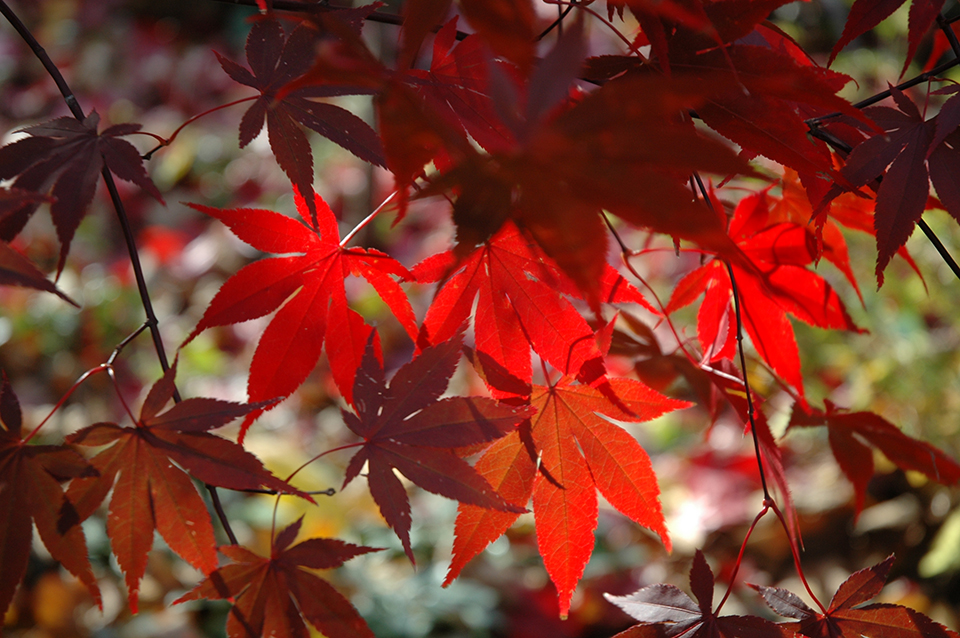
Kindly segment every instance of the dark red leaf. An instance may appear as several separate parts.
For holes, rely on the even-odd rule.
[[[94,111],[82,122],[70,117],[63,117],[24,129],[31,136],[0,148],[0,179],[15,179],[11,186],[35,193],[50,193],[54,199],[50,209],[61,247],[58,272],[62,271],[74,233],[85,215],[104,166],[121,179],[135,183],[163,204],[163,198],[145,171],[140,154],[132,144],[120,138],[140,130],[140,125],[126,124],[111,126],[98,134],[99,115]],[[18,234],[37,208],[38,202],[18,208],[0,219],[0,239],[10,241]]]
[[[453,397],[440,400],[460,356],[461,336],[458,332],[452,339],[425,349],[411,362],[399,369],[388,387],[371,343],[367,346],[354,387],[356,415],[343,410],[345,424],[366,442],[350,461],[344,481],[344,487],[358,475],[364,464],[368,464],[368,481],[371,493],[385,519],[398,535],[410,560],[414,560],[409,536],[410,508],[405,490],[394,472],[394,468],[423,489],[464,503],[511,512],[526,511],[502,499],[488,482],[455,453],[455,449],[501,438],[532,412],[526,408],[513,408],[482,397]]]

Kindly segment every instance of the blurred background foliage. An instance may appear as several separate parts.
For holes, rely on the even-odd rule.
[[[352,560],[329,576],[347,594],[379,637],[434,636],[609,636],[631,623],[601,592],[624,594],[656,581],[685,587],[693,549],[703,546],[721,582],[730,575],[741,540],[761,501],[752,450],[737,424],[724,417],[708,432],[706,411],[696,407],[631,429],[653,457],[676,550],[668,556],[655,539],[611,510],[601,511],[595,550],[567,621],[558,621],[555,594],[538,558],[532,518],[528,514],[470,565],[450,588],[440,588],[449,559],[456,505],[439,497],[413,492],[416,569],[411,567],[360,481],[339,492],[346,456],[333,455],[298,474],[297,485],[309,490],[338,489],[313,508],[292,499],[280,503],[278,525],[306,516],[304,532],[391,549]],[[10,3],[60,67],[87,113],[96,108],[106,124],[140,122],[145,130],[165,137],[193,115],[250,94],[223,74],[212,51],[240,60],[252,9],[209,0],[21,0]],[[865,334],[831,333],[796,325],[808,390],[816,402],[826,398],[853,410],[872,410],[960,458],[960,284],[920,232],[907,244],[923,278],[897,258],[878,292],[872,282],[876,249],[868,237],[847,233],[864,303],[825,263],[820,270],[836,284]],[[183,341],[222,282],[258,254],[181,202],[293,212],[290,188],[262,136],[241,153],[237,145],[238,106],[204,116],[151,158],[147,168],[168,202],[166,209],[124,181],[119,184],[133,222],[164,338],[171,352]],[[786,434],[790,476],[803,527],[806,571],[816,589],[827,597],[849,573],[897,552],[898,560],[882,600],[907,604],[954,628],[960,599],[960,493],[896,470],[880,457],[864,513],[852,522],[852,489],[839,472],[820,431]],[[10,377],[31,424],[40,422],[83,372],[99,364],[144,320],[125,250],[106,199],[98,197],[81,229],[58,285],[83,306],[75,311],[55,297],[0,287],[0,366]],[[84,524],[104,598],[102,613],[37,544],[28,577],[4,622],[6,635],[31,637],[222,636],[227,604],[206,602],[169,606],[200,577],[157,542],[141,592],[141,613],[131,617],[101,515]],[[281,477],[325,449],[353,441],[340,420],[339,403],[323,361],[299,393],[260,420],[247,439],[249,448]],[[182,352],[178,383],[186,395],[245,400],[246,369],[264,322],[206,331]],[[66,114],[63,101],[35,58],[5,22],[0,25],[0,134],[8,144],[22,127]],[[388,194],[392,179],[313,135],[317,187],[348,230]],[[843,51],[832,67],[856,79],[844,95],[859,100],[897,81],[906,47],[906,8]],[[398,228],[381,218],[357,242],[386,249],[407,266],[450,245],[452,233],[444,203],[420,202]],[[783,6],[774,19],[823,64],[850,8],[846,0],[817,0]],[[741,580],[801,591],[781,529],[768,516],[750,541]],[[115,394],[101,374],[84,383],[41,432],[52,441],[93,422],[121,418]],[[242,542],[268,548],[274,498],[224,493],[226,509]],[[395,368],[412,355],[412,345],[374,294],[353,281],[352,302],[381,331],[388,366]],[[124,394],[134,403],[161,373],[146,336],[131,343],[117,361]],[[59,251],[49,221],[38,214],[15,245],[50,270]],[[661,252],[638,264],[664,298],[690,264]],[[777,433],[782,435],[791,407],[761,369],[750,369],[751,380],[769,399],[764,407]],[[943,212],[925,216],[953,254],[960,254],[960,233]],[[397,28],[370,23],[364,31],[375,47],[388,52],[397,43]],[[727,609],[767,614],[753,592],[739,588]],[[450,391],[481,392],[482,384],[463,369]],[[413,304],[421,317],[433,291],[410,288]],[[928,37],[909,76],[928,65],[933,39]],[[676,316],[687,337],[695,336],[695,314]],[[367,118],[370,104],[357,98],[345,104]],[[143,135],[131,139],[146,153],[156,142]],[[923,104],[926,85],[912,91]],[[676,385],[668,391],[689,396],[689,390]]]

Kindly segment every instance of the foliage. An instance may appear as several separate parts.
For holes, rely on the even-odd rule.
[[[881,452],[891,465],[949,487],[960,481],[960,465],[946,451],[905,432],[880,412],[843,404],[843,392],[803,368],[811,358],[791,318],[849,340],[867,332],[843,299],[848,285],[866,307],[856,272],[863,264],[843,228],[874,238],[878,286],[898,255],[920,274],[906,241],[918,225],[959,279],[960,269],[923,217],[936,208],[960,220],[956,175],[960,98],[945,74],[960,61],[960,44],[939,2],[911,4],[903,76],[937,23],[928,71],[853,105],[841,93],[853,78],[825,67],[769,18],[786,0],[621,0],[535,3],[531,0],[406,0],[397,15],[378,3],[355,8],[291,0],[259,0],[246,28],[245,66],[218,50],[220,81],[242,91],[238,99],[198,100],[167,138],[129,121],[101,127],[20,18],[1,0],[3,15],[40,60],[72,114],[25,126],[0,152],[0,285],[31,289],[30,298],[85,306],[63,284],[90,239],[82,230],[103,179],[127,257],[103,264],[135,284],[145,320],[119,319],[116,338],[94,334],[84,374],[61,389],[52,413],[32,428],[24,423],[15,377],[0,387],[0,608],[10,609],[27,579],[34,525],[46,550],[103,605],[101,567],[88,556],[89,519],[101,516],[135,614],[157,531],[168,549],[203,575],[176,602],[226,599],[228,636],[307,636],[311,627],[330,637],[373,634],[343,585],[315,573],[375,557],[379,549],[316,534],[303,515],[277,532],[280,507],[325,508],[303,477],[320,466],[341,484],[340,500],[364,472],[370,498],[412,564],[417,556],[411,484],[458,503],[447,585],[531,512],[540,560],[555,589],[551,605],[566,619],[597,545],[602,500],[653,535],[667,553],[674,545],[655,458],[624,426],[675,413],[708,439],[734,423],[753,447],[723,469],[759,490],[763,503],[718,580],[698,547],[689,575],[693,599],[670,583],[651,584],[630,595],[606,596],[638,622],[620,636],[958,636],[950,629],[903,604],[874,603],[892,570],[893,557],[847,577],[826,607],[807,582],[790,440],[811,432],[827,440],[838,470],[853,484],[852,520],[864,513]],[[183,334],[172,366],[166,356],[168,320],[152,306],[161,286],[148,280],[140,255],[166,261],[179,254],[206,217],[227,228],[254,260],[225,269],[219,290],[189,307],[197,322]],[[249,178],[211,197],[150,166],[175,155],[200,123],[220,117],[238,132],[238,149],[258,163],[257,148],[268,149],[293,192],[271,205],[258,201],[268,177]],[[320,155],[308,128],[367,166],[391,172],[393,188],[359,207],[359,220],[344,234],[345,202],[315,192]],[[748,542],[771,512],[798,582],[819,612],[788,588],[756,584],[752,608],[737,589]],[[315,424],[311,437],[325,446],[296,469],[258,459],[250,441],[270,418],[299,403]],[[243,364],[247,401],[181,396],[174,379],[184,362],[219,358]],[[267,539],[239,539],[217,488],[274,498]],[[903,3],[856,0],[829,61]],[[185,194],[182,226],[135,234],[144,206],[164,205]],[[47,239],[27,222],[47,205],[57,240],[54,283],[33,263]],[[57,442],[46,423],[69,408],[75,391],[91,404],[85,421]],[[148,333],[160,371],[136,417],[127,404],[157,372],[133,369]],[[397,47],[375,47],[365,32],[372,23],[389,23]],[[153,137],[158,146],[143,153],[126,137]],[[235,439],[210,432],[243,418]],[[719,615],[734,592],[746,612]],[[342,469],[326,455],[357,448]],[[720,464],[686,449],[691,464]],[[775,623],[758,602],[793,621]],[[257,341],[248,366],[242,358],[247,341]],[[375,126],[365,120],[364,99],[373,106]],[[727,592],[714,607],[714,588],[723,582]]]

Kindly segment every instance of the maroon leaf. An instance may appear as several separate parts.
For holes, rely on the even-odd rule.
[[[399,369],[388,387],[372,344],[368,344],[354,387],[356,414],[342,411],[345,424],[366,442],[350,461],[344,481],[344,487],[358,475],[364,464],[368,464],[368,481],[371,493],[385,519],[398,535],[410,560],[414,560],[409,536],[410,508],[405,490],[394,472],[394,468],[423,489],[465,503],[510,512],[523,512],[523,508],[508,503],[469,465],[455,453],[454,449],[499,439],[532,413],[529,409],[509,407],[481,397],[455,397],[440,399],[460,356],[461,334],[446,342],[424,349],[417,358]]]
[[[687,638],[754,638],[769,637],[792,638],[794,634],[786,625],[779,625],[755,616],[719,616],[712,609],[712,597],[714,585],[714,577],[701,551],[697,549],[690,575],[691,588],[697,598],[697,604],[679,589],[671,585],[659,584],[646,587],[628,596],[615,596],[604,594],[605,598],[639,621],[641,625],[617,634],[617,638],[670,638],[683,635]]]
[[[141,128],[138,124],[113,125],[98,134],[99,115],[94,110],[82,123],[70,116],[22,129],[31,136],[0,148],[0,179],[15,179],[11,186],[31,192],[50,193],[55,200],[51,205],[51,213],[61,245],[58,273],[63,269],[74,233],[85,215],[104,166],[121,179],[137,184],[163,204],[163,199],[144,169],[140,155],[134,146],[120,137],[134,133]],[[0,239],[9,242],[19,233],[37,208],[37,204],[29,204],[0,218]]]
[[[754,586],[774,611],[788,617],[796,618],[800,621],[785,625],[801,635],[813,638],[859,638],[863,636],[877,636],[901,638],[958,638],[957,633],[933,621],[921,613],[903,606],[891,604],[874,604],[857,607],[880,594],[895,558],[891,555],[879,564],[854,573],[839,587],[825,613],[818,613],[808,607],[794,595],[781,589],[758,586]]]
[[[247,38],[246,51],[249,70],[217,54],[224,71],[234,80],[258,90],[261,94],[244,114],[240,124],[240,147],[244,147],[256,137],[266,121],[270,145],[279,164],[301,195],[305,197],[312,216],[316,216],[314,204],[309,198],[313,183],[313,158],[309,142],[300,125],[315,131],[364,160],[384,167],[383,151],[377,134],[361,119],[340,107],[310,99],[363,92],[360,88],[336,86],[301,86],[292,90],[286,88],[310,69],[320,37],[320,31],[302,22],[286,38],[279,22],[274,19],[263,19],[255,22]]]

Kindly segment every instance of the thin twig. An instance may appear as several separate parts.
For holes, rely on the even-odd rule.
[[[730,280],[736,321],[736,334],[740,364],[745,390],[747,406],[747,417],[750,425],[761,482],[765,501],[772,500],[767,484],[755,419],[755,409],[753,404],[751,388],[749,384],[743,344],[743,329],[741,309],[741,301],[733,269],[729,261],[724,260]],[[714,210],[713,204],[699,174],[694,173],[693,177],[707,206]]]
[[[112,174],[108,167],[104,166],[102,174],[122,230],[134,273],[140,298],[147,318],[144,325],[148,326],[161,368],[165,372],[170,368],[159,328],[159,323],[153,308],[132,229]],[[76,97],[58,68],[27,27],[11,9],[4,0],[0,0],[0,12],[10,23],[34,53],[57,86],[73,116],[82,122],[86,117]],[[221,505],[215,486],[206,485],[221,523],[231,543],[236,544],[236,538]],[[182,399],[175,388],[173,396],[175,403]],[[112,367],[107,367],[107,371],[112,371]],[[126,345],[127,339],[120,346]]]

